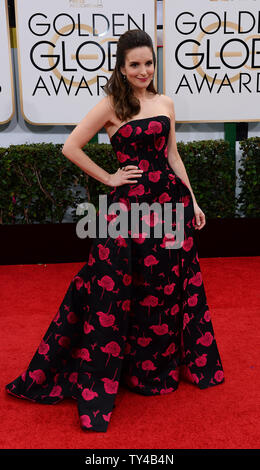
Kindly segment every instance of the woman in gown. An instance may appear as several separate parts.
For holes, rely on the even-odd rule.
[[[224,376],[205,293],[193,231],[205,226],[205,216],[197,203],[176,145],[174,105],[169,97],[156,92],[153,82],[156,59],[151,38],[145,31],[131,30],[122,35],[118,42],[115,68],[104,89],[107,95],[92,109],[73,131],[64,144],[63,153],[89,175],[113,188],[107,196],[107,211],[112,203],[117,203],[126,218],[117,235],[97,236],[93,239],[87,262],[71,281],[63,300],[28,367],[22,374],[6,386],[6,390],[14,396],[41,403],[55,404],[68,396],[77,400],[81,429],[106,432],[112,413],[119,383],[142,395],[154,395],[175,392],[182,377],[202,389],[223,383]],[[82,151],[83,147],[102,127],[106,129],[120,166],[116,173],[110,174],[97,165]],[[183,226],[181,243],[169,230],[163,231],[165,202],[171,207],[171,231],[177,235]],[[96,221],[103,219],[115,230],[117,215],[113,209],[108,215],[99,208]],[[135,226],[132,221],[133,203],[148,205],[152,210],[135,216]],[[177,214],[177,203],[184,211]],[[161,235],[155,231],[162,228]],[[127,222],[127,231],[122,231]]]

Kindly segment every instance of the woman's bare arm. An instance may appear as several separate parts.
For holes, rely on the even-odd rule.
[[[89,158],[82,149],[110,119],[112,110],[108,97],[104,97],[101,101],[94,106],[73,130],[63,145],[62,152],[64,156],[65,156],[79,167],[86,173],[104,184],[109,185],[111,175]]]
[[[169,101],[169,111],[171,118],[171,127],[168,140],[168,160],[169,164],[177,176],[186,184],[190,191],[195,204],[196,199],[191,186],[185,167],[177,148],[175,129],[175,113],[173,101],[170,97],[167,97]]]

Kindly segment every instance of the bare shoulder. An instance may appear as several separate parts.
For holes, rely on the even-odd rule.
[[[175,114],[174,103],[172,98],[167,95],[163,94],[160,94],[159,97],[161,101],[162,104],[167,108],[170,115],[174,118]]]
[[[101,100],[92,108],[94,112],[97,112],[98,114],[103,113],[106,118],[109,119],[110,115],[111,114],[113,110],[111,98],[108,96],[104,96],[106,97],[101,98]]]
[[[69,136],[64,145],[64,148],[79,147],[81,148],[85,145],[110,121],[113,113],[113,109],[109,98],[106,96],[102,98],[101,97],[100,101],[93,106],[79,123]]]

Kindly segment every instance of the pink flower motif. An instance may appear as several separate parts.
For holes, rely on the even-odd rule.
[[[178,382],[179,378],[179,369],[174,370],[170,371],[168,375],[172,377],[174,380]]]
[[[67,320],[70,324],[74,324],[78,322],[78,318],[72,310],[71,312],[69,312],[67,316]]]
[[[43,339],[40,344],[38,349],[38,353],[41,355],[46,355],[49,350],[49,346]]]
[[[103,312],[97,312],[97,314],[100,318],[99,317],[99,321],[101,325],[101,326],[105,327],[109,327],[113,325],[115,320],[115,316],[111,314],[110,315]]]
[[[123,284],[127,286],[131,284],[132,278],[132,276],[127,274],[126,273],[123,277]]]
[[[190,279],[189,283],[190,283],[196,286],[200,286],[202,283],[202,276],[201,272],[197,272],[196,275],[195,275]]]
[[[163,335],[168,333],[168,325],[166,324],[161,324],[157,325],[151,325],[149,328],[153,330],[155,334],[159,335]]]
[[[160,394],[167,394],[172,392],[173,390],[173,388],[171,387],[169,388],[167,388],[163,389],[163,387],[160,391]]]
[[[79,349],[79,348],[72,350],[72,357],[75,358],[81,358],[80,367],[84,359],[86,361],[91,361],[90,355],[88,349],[84,348]]]
[[[76,372],[74,372],[70,374],[69,377],[69,382],[73,383],[73,384],[77,383],[78,377],[78,373]]]
[[[198,300],[198,295],[196,292],[194,295],[189,297],[188,300],[188,305],[191,306],[195,306],[197,304]]]
[[[195,362],[198,367],[202,367],[206,365],[207,361],[207,354],[203,354],[194,360],[196,361]]]
[[[211,319],[210,312],[211,311],[207,310],[204,315],[204,318],[206,322],[209,322]]]
[[[155,171],[152,171],[148,173],[148,178],[150,181],[155,183],[159,181],[160,179],[161,173],[163,173],[159,170]]]
[[[88,265],[91,266],[95,263],[95,259],[92,254],[92,253],[89,254]]]
[[[135,376],[131,376],[129,379],[129,383],[132,385],[136,387],[137,386],[139,382],[137,377]]]
[[[150,344],[150,343],[152,340],[151,338],[147,337],[139,337],[137,340],[137,344],[138,344],[143,347],[145,347]]]
[[[164,288],[164,293],[167,295],[171,295],[173,291],[176,284],[174,283],[173,283],[166,285]]]
[[[210,332],[207,332],[199,338],[198,339],[196,342],[196,344],[202,344],[202,345],[207,347],[211,345],[213,341],[214,338]]]
[[[186,313],[184,313],[183,318],[183,329],[185,329],[186,325],[189,323],[190,319],[188,314]]]
[[[171,308],[170,313],[172,315],[177,315],[179,311],[179,306],[180,305],[176,304]]]
[[[145,190],[144,186],[141,184],[140,184],[134,188],[130,189],[128,193],[128,196],[133,196],[138,195],[140,196],[144,194]]]
[[[27,389],[28,391],[35,381],[38,384],[42,384],[46,379],[45,373],[41,369],[37,369],[39,370],[29,371],[29,375],[32,379],[33,381]]]
[[[84,332],[85,334],[89,334],[92,330],[94,330],[93,324],[92,326],[88,321],[85,321],[84,324]]]
[[[98,245],[99,251],[99,258],[102,260],[107,259],[109,256],[110,252],[109,248],[104,247],[102,244],[100,244]]]
[[[145,131],[146,134],[152,134],[161,133],[162,131],[162,124],[160,122],[156,121],[150,121],[148,125],[148,130]]]
[[[75,284],[78,291],[82,286],[84,281],[83,280],[83,279],[78,276],[75,276],[74,279]]]
[[[194,238],[190,237],[189,238],[184,240],[183,245],[183,249],[186,251],[190,251],[190,250],[193,245],[193,239]]]
[[[147,171],[149,167],[150,164],[149,161],[143,159],[141,160],[140,160],[139,164],[139,168],[143,170],[143,171]]]
[[[170,172],[168,176],[171,181],[172,179],[172,184],[176,184],[176,175],[171,173]]]
[[[132,133],[133,129],[131,125],[129,124],[127,124],[125,125],[117,131],[124,137],[129,137]]]
[[[147,225],[153,227],[159,222],[159,217],[157,212],[153,211],[148,214],[141,217],[141,220],[144,220]]]
[[[105,421],[109,422],[109,421],[111,417],[112,412],[109,412],[107,415],[103,414],[102,416]]]
[[[183,202],[184,207],[187,207],[189,205],[190,201],[190,197],[189,195],[185,195],[187,196],[183,196],[181,199],[182,204]]]
[[[139,233],[138,232],[138,236],[134,236],[137,235],[137,234],[133,234],[133,241],[134,241],[138,244],[143,244],[145,242],[146,236],[148,234],[144,233]]]
[[[82,392],[82,396],[84,400],[88,401],[92,400],[96,397],[98,397],[98,394],[97,393],[92,391],[91,389],[87,388],[85,388]]]
[[[126,247],[127,245],[127,244],[124,238],[120,235],[115,239],[115,240],[118,246],[121,247]]]
[[[87,415],[81,415],[80,418],[80,422],[82,427],[89,428],[93,427],[91,423],[91,420],[89,416]]]
[[[152,306],[154,307],[158,305],[158,298],[152,295],[148,295],[139,303],[143,306],[147,306],[149,310],[149,315],[150,313],[150,307]]]
[[[166,234],[163,238],[163,242],[160,245],[160,247],[165,248],[166,246],[171,248],[176,242],[174,235],[170,234]]]
[[[154,144],[157,151],[160,151],[163,147],[165,143],[165,138],[166,137],[162,136],[160,137],[156,139],[155,138],[155,142]]]
[[[122,310],[125,311],[130,311],[131,304],[130,299],[126,299],[128,300],[123,301],[122,306]]]
[[[52,397],[61,396],[62,390],[62,388],[60,386],[56,385],[52,388],[52,389],[49,395],[50,396]]]
[[[135,130],[135,135],[138,135],[142,133],[142,128],[139,126],[137,126]]]
[[[224,374],[222,370],[218,370],[215,374],[214,377],[217,382],[221,382],[223,380],[224,376]]]
[[[130,158],[130,156],[119,151],[117,151],[116,154],[118,159],[120,163],[124,163],[126,160]]]
[[[168,347],[164,353],[162,353],[162,356],[169,356],[174,353],[175,353],[176,349],[176,347],[174,343],[171,343],[169,347],[168,345]]]
[[[65,336],[61,336],[58,341],[59,345],[60,345],[65,348],[69,348],[70,344],[70,338]]]
[[[119,382],[114,380],[114,378],[113,379],[105,378],[100,379],[104,382],[104,388],[106,393],[110,394],[114,394],[117,392],[119,384]],[[117,371],[116,369],[114,376],[115,378]]]
[[[115,357],[119,356],[121,349],[118,343],[114,341],[110,341],[112,342],[107,343],[105,347],[100,346],[102,347],[100,349],[104,352],[108,354],[108,359],[106,363],[106,367],[111,355],[114,357]]]
[[[120,209],[129,211],[131,208],[130,202],[129,199],[126,199],[122,197],[119,198]]]
[[[98,285],[100,285],[103,289],[103,291],[101,297],[102,299],[105,290],[110,291],[112,291],[114,287],[115,283],[111,277],[106,275],[101,278],[102,279],[97,281]]]
[[[162,193],[159,198],[159,203],[163,204],[164,203],[170,201],[172,199],[169,195],[168,193]]]
[[[157,265],[159,262],[159,260],[152,255],[149,255],[144,258],[144,265],[148,267],[152,266],[151,267],[151,270],[153,265]]]
[[[142,369],[147,371],[148,374],[149,370],[156,370],[156,367],[155,367],[153,362],[149,360],[147,360],[142,362]]]

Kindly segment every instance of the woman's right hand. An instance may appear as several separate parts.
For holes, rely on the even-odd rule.
[[[138,166],[132,165],[127,165],[123,169],[119,168],[114,174],[111,174],[109,180],[108,185],[114,187],[120,186],[127,183],[131,184],[139,182],[138,181],[138,179],[131,180],[133,179],[130,178],[141,178],[139,177],[143,175],[143,170],[139,169]]]

